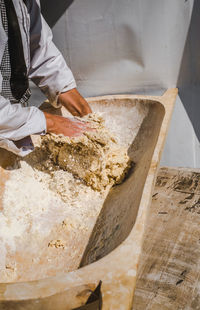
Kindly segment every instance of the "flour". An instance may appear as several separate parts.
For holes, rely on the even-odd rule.
[[[21,168],[17,170],[11,171],[9,180],[7,181],[4,194],[3,210],[0,214],[0,277],[2,282],[6,282],[18,280],[32,280],[44,277],[52,274],[48,271],[53,269],[54,264],[56,273],[56,265],[55,260],[57,255],[54,251],[66,249],[65,270],[68,271],[78,267],[81,254],[84,250],[84,241],[86,244],[89,235],[101,208],[106,192],[100,194],[73,177],[72,174],[60,170],[54,171],[50,174],[45,171],[41,171],[36,168],[39,164],[36,160],[39,151],[37,148],[32,155],[34,159],[31,166],[31,155],[20,162]],[[81,237],[83,241],[83,245],[80,246],[80,238],[76,238],[77,233],[81,231]],[[51,240],[62,240],[65,238],[64,246],[59,246],[58,242]],[[24,251],[24,260],[22,265],[21,258],[15,254],[21,255]],[[30,273],[33,268],[38,270],[38,273]],[[40,258],[45,256],[44,262],[40,262]],[[40,272],[37,267],[39,262],[41,265]],[[73,254],[66,251],[71,251],[74,246]],[[14,265],[13,269],[5,267]],[[28,269],[28,275],[24,272]],[[57,265],[57,269],[61,268]]]
[[[89,152],[92,152],[91,144],[93,139],[97,146],[94,159],[89,158],[90,169],[93,164],[93,181],[84,177],[83,166],[79,165],[80,174],[76,173],[76,177],[71,173],[60,168],[62,161],[57,162],[50,157],[46,147],[49,136],[45,137],[42,147],[36,146],[35,151],[20,161],[20,168],[10,172],[10,177],[6,184],[3,200],[3,210],[0,214],[0,274],[1,282],[33,280],[53,275],[60,270],[70,271],[78,268],[80,261],[97,218],[109,189],[116,183],[124,177],[126,168],[130,164],[125,148],[119,146],[111,134],[103,128],[102,122],[97,116],[96,123],[100,122],[101,132],[99,136],[94,133],[88,134],[72,141],[73,146],[82,141],[84,153],[89,142]],[[54,137],[53,143],[62,141],[66,142],[66,137]],[[106,159],[107,167],[105,163],[98,169],[95,177],[95,167],[102,163]],[[98,187],[98,180],[103,179],[103,172],[106,181]],[[111,166],[117,164],[116,157],[120,168],[116,166],[112,173]],[[118,173],[114,178],[115,169]],[[111,174],[110,180],[106,175]],[[121,177],[117,180],[118,174]]]

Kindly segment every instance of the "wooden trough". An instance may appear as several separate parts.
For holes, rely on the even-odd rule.
[[[145,224],[148,217],[148,212],[157,171],[169,125],[178,89],[168,89],[163,96],[117,95],[89,98],[88,101],[95,110],[106,110],[103,108],[109,107],[106,113],[115,119],[120,112],[121,103],[126,106],[127,117],[130,117],[128,110],[135,109],[134,128],[133,139],[129,148],[128,153],[135,164],[134,170],[124,182],[111,190],[106,198],[89,239],[80,263],[79,269],[66,273],[61,270],[55,276],[31,281],[0,284],[0,309],[11,309],[20,310],[24,309],[33,310],[45,309],[52,310],[83,309],[90,309],[119,310],[131,309],[133,299],[140,254],[142,246]],[[1,165],[0,170],[0,211],[3,207],[2,200],[5,183],[9,176],[9,172],[3,169],[7,159],[1,155],[0,161]],[[98,291],[96,296],[91,293],[102,281],[101,292],[102,302]],[[126,128],[126,115],[123,122]],[[120,135],[120,123],[118,130]]]

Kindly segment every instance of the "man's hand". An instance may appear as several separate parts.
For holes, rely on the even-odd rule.
[[[66,118],[61,116],[49,114],[49,113],[44,112],[45,118],[46,118],[47,130],[48,133],[61,134],[65,135],[63,136],[73,137],[82,135],[85,131],[87,131],[94,130],[90,128],[87,123],[82,122],[75,119]]]
[[[71,90],[60,94],[58,99],[59,101],[72,115],[81,117],[88,114],[92,112],[92,111],[88,103],[87,102],[80,94],[77,90],[76,88],[75,88]]]

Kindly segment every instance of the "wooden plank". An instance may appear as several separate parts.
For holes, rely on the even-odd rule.
[[[166,310],[170,309],[177,310],[185,309],[187,310],[191,309],[200,310],[200,170],[193,171],[189,169],[176,169],[163,167],[159,171],[156,184],[146,229],[142,255],[140,260],[138,276],[133,306],[133,310]]]

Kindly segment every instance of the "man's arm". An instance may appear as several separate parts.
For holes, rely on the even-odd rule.
[[[41,15],[40,11],[39,0],[30,0],[31,4],[29,8],[30,20],[30,34],[31,66],[29,76],[33,81],[45,94],[48,98],[51,104],[55,107],[59,106],[60,103],[74,115],[81,116],[91,113],[91,109],[86,101],[79,93],[76,88],[76,84],[72,72],[68,67],[63,57],[52,41],[52,33],[49,27]]]
[[[90,130],[86,124],[77,120],[72,119],[46,113],[44,113],[35,107],[23,107],[19,104],[11,104],[9,100],[0,95],[0,148],[4,148],[16,154],[21,156],[25,156],[33,150],[33,146],[31,143],[30,139],[23,139],[29,136],[35,134],[40,134],[50,132],[57,134],[62,134],[71,137],[76,136],[81,134],[87,130]]]
[[[68,91],[60,94],[59,97],[59,101],[72,115],[81,117],[88,114],[92,112],[92,111],[86,100],[83,98],[77,90],[76,88],[73,89]]]
[[[19,104],[12,105],[9,100],[0,95],[0,147],[4,148],[12,152],[21,156],[27,155],[32,149],[31,145],[27,144],[28,139],[23,139],[33,134],[39,134],[47,132],[59,133],[70,136],[74,136],[79,135],[88,129],[87,125],[81,122],[62,117],[44,113],[35,107],[23,107]],[[61,55],[51,41],[51,35],[49,34],[45,37],[45,29],[44,27],[38,42],[38,26],[36,18],[32,23],[32,49],[31,53],[32,65],[30,69],[29,75],[47,95],[52,103],[56,105],[56,103],[59,94],[64,88],[66,95],[69,90],[73,90],[76,85],[72,73],[67,67]],[[30,3],[37,4],[34,0],[30,0]],[[30,6],[29,10],[33,10],[33,6]],[[66,99],[70,101],[74,102],[74,99]],[[63,73],[63,68],[67,70]],[[63,104],[67,101],[64,99]],[[57,78],[59,74],[59,80]],[[77,104],[77,99],[75,101]]]

